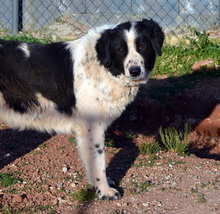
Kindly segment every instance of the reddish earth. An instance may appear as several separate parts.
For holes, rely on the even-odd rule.
[[[19,132],[3,126],[0,135],[0,173],[13,173],[20,181],[9,187],[0,187],[0,213],[58,213],[63,214],[86,213],[90,214],[97,213],[140,213],[195,214],[216,214],[220,213],[220,91],[220,80],[219,73],[210,75],[197,74],[178,78],[152,78],[147,86],[142,88],[135,102],[128,107],[126,111],[112,126],[107,133],[107,142],[106,153],[108,165],[107,172],[109,176],[115,180],[123,196],[121,200],[108,202],[95,199],[94,201],[81,203],[74,200],[70,193],[78,191],[86,186],[85,172],[77,153],[75,143],[69,141],[70,136],[45,134],[32,131]],[[191,124],[190,143],[189,155],[182,157],[177,154],[163,151],[156,154],[154,159],[140,154],[139,146],[144,143],[159,140],[158,127],[173,126],[180,130],[185,123]]]

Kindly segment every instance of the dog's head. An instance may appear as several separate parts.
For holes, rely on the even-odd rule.
[[[144,19],[144,20],[136,22],[127,22],[119,25],[112,29],[105,30],[97,42],[96,47],[97,54],[98,58],[103,65],[115,76],[124,74],[129,81],[134,82],[139,82],[141,83],[146,82],[153,68],[155,63],[156,55],[161,55],[162,53],[161,49],[163,44],[164,38],[164,34],[161,28],[157,23],[152,20],[148,20]]]

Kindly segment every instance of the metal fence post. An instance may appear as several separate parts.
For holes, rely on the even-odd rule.
[[[218,18],[219,24],[219,31],[220,29],[220,0],[219,1],[219,20]]]
[[[19,0],[12,0],[12,34],[14,35],[18,34],[19,26]]]

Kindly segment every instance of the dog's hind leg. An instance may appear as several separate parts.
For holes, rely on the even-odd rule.
[[[90,125],[84,125],[82,129],[77,133],[78,147],[80,154],[82,160],[85,166],[89,183],[94,186],[98,195],[100,199],[107,200],[115,200],[120,198],[119,192],[115,189],[110,187],[106,175],[106,164],[104,146],[104,134],[105,130],[101,122],[97,122]]]

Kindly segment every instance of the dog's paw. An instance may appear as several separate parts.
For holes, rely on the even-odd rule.
[[[107,191],[103,192],[101,190],[97,190],[97,192],[96,192],[98,195],[99,199],[104,200],[117,200],[121,198],[121,196],[119,192],[115,189],[113,188],[109,188]]]

